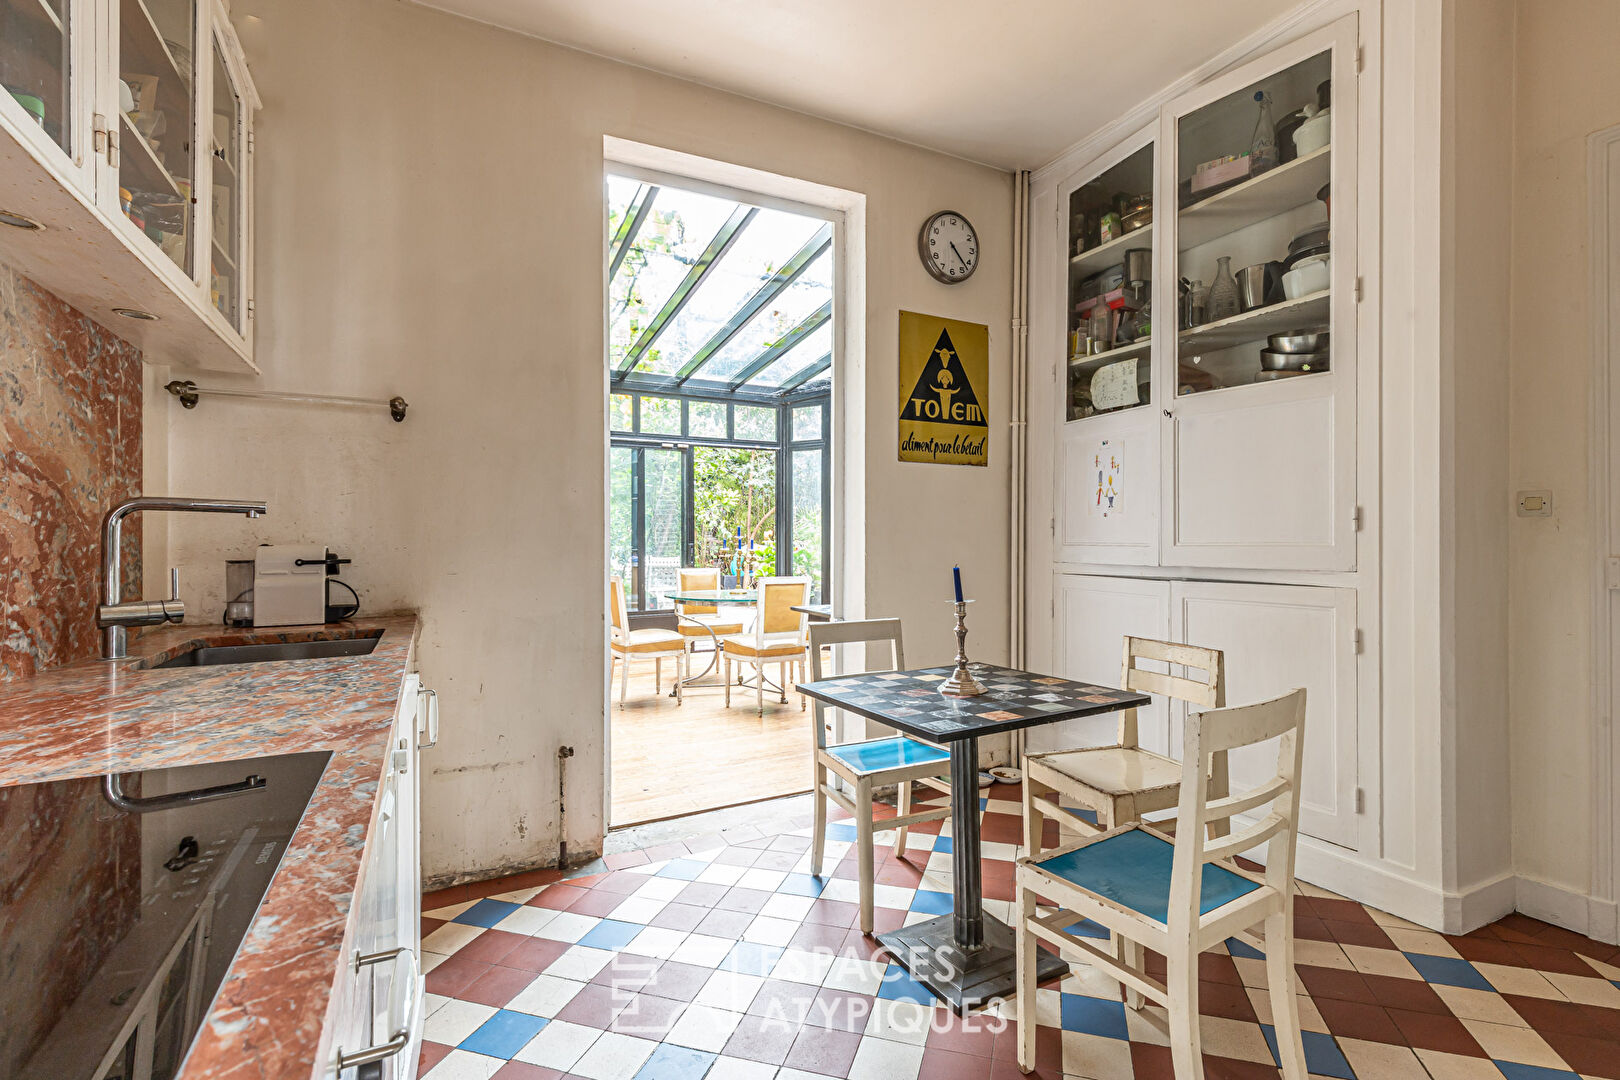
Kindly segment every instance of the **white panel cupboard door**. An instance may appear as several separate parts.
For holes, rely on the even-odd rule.
[[[1111,687],[1119,687],[1124,636],[1131,635],[1163,640],[1170,635],[1170,583],[1163,581],[1067,574],[1056,575],[1056,675]],[[1026,729],[1026,747],[1030,752],[1113,743],[1119,718],[1111,714]],[[1163,753],[1168,746],[1168,712],[1166,700],[1156,697],[1152,705],[1139,711],[1140,744]]]
[[[1057,554],[1059,561],[1122,565],[1157,565],[1159,558],[1160,453],[1157,410],[1141,408],[1072,422],[1064,426],[1060,436],[1056,509]]]
[[[1180,641],[1225,651],[1228,704],[1234,706],[1270,698],[1302,686],[1308,690],[1300,823],[1301,833],[1350,848],[1357,847],[1356,798],[1357,775],[1356,594],[1353,589],[1282,585],[1179,582],[1172,585],[1172,634]],[[1234,754],[1230,765],[1234,793],[1256,787],[1275,773],[1275,744],[1263,744]],[[1177,757],[1186,707],[1177,705],[1172,724]]]
[[[1171,101],[1161,112],[1161,168],[1155,204],[1176,209],[1156,216],[1161,252],[1156,307],[1174,303],[1173,283],[1186,279],[1211,283],[1253,265],[1326,252],[1325,282],[1305,283],[1303,261],[1292,297],[1283,295],[1280,281],[1252,308],[1179,331],[1160,350],[1160,384],[1173,384],[1177,392],[1163,412],[1162,447],[1166,473],[1161,514],[1162,564],[1186,567],[1348,570],[1355,569],[1358,340],[1357,87],[1357,19],[1352,14]],[[1329,99],[1328,119],[1311,124],[1313,137],[1326,127],[1326,141],[1296,143],[1264,169],[1253,165],[1259,153],[1218,168],[1253,169],[1247,176],[1206,185],[1210,165],[1250,150],[1264,100],[1277,119]],[[1279,375],[1264,369],[1269,336],[1328,329],[1328,357],[1291,362],[1301,371]],[[1309,234],[1326,225],[1327,245]]]

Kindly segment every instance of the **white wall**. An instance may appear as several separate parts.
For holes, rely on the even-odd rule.
[[[609,134],[852,190],[866,196],[865,323],[866,474],[850,487],[866,550],[864,612],[906,618],[909,656],[945,660],[954,644],[942,600],[955,561],[976,581],[975,656],[1006,658],[1007,432],[993,426],[987,470],[896,462],[897,313],[902,307],[990,324],[993,423],[1004,417],[1008,399],[1011,176],[867,134],[390,0],[237,0],[232,9],[265,103],[257,128],[258,385],[281,389],[408,398],[411,418],[396,426],[384,416],[212,398],[187,414],[170,405],[169,490],[268,499],[271,514],[257,523],[173,516],[171,539],[190,606],[211,622],[222,604],[223,563],[258,542],[325,541],[356,561],[343,575],[360,589],[367,610],[421,609],[423,681],[440,690],[445,728],[424,790],[424,871],[434,881],[480,877],[550,863],[557,848],[557,746],[573,744],[567,826],[570,853],[598,846],[603,827],[605,421],[602,310],[602,138]],[[955,288],[932,283],[915,257],[915,233],[926,213],[949,206],[968,214],[986,240],[979,274]]]
[[[1520,0],[1517,29],[1512,271],[1513,303],[1509,441],[1510,489],[1503,492],[1504,514],[1516,489],[1553,489],[1552,517],[1511,517],[1511,667],[1513,846],[1516,868],[1535,898],[1556,903],[1558,893],[1586,896],[1591,888],[1592,820],[1610,809],[1592,805],[1592,747],[1590,590],[1601,525],[1594,520],[1588,492],[1590,428],[1587,407],[1591,360],[1586,159],[1586,135],[1620,122],[1620,69],[1612,62],[1613,43],[1620,38],[1620,7],[1602,0]],[[1545,320],[1538,311],[1542,297],[1556,297],[1557,318]],[[1556,918],[1561,910],[1530,906],[1528,912]],[[1560,921],[1582,913],[1577,903]]]

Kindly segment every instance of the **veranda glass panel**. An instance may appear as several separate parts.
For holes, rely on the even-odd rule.
[[[609,518],[610,574],[619,575],[625,582],[628,596],[632,603],[635,586],[633,558],[634,542],[634,517],[633,494],[634,489],[633,450],[627,447],[615,446],[610,449],[610,493]]]
[[[734,425],[734,437],[739,440],[764,441],[773,441],[777,438],[776,411],[770,408],[743,406],[735,406]]]
[[[811,603],[822,603],[824,565],[823,530],[822,449],[795,450],[792,454],[792,511],[793,545],[791,571],[794,575],[812,577]]]
[[[647,396],[640,398],[640,422],[639,431],[646,434],[659,434],[678,435],[682,434],[681,403],[679,399]]]
[[[694,564],[719,568],[726,578],[775,573],[776,469],[777,454],[773,449],[694,447]]]
[[[733,201],[669,188],[660,188],[649,213],[634,237],[609,287],[609,365],[616,370],[644,329],[687,275],[736,206]]]
[[[643,451],[645,492],[643,525],[646,554],[642,562],[644,578],[643,603],[648,610],[668,607],[663,594],[678,588],[678,570],[682,563],[684,528],[684,493],[683,486],[684,455],[680,450],[648,449]]]
[[[689,434],[693,436],[712,438],[728,438],[727,425],[727,407],[724,403],[693,401],[689,403]]]

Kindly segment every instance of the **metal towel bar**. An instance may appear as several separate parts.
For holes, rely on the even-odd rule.
[[[409,405],[403,397],[395,396],[385,400],[341,396],[218,387],[201,387],[191,380],[172,380],[164,388],[179,400],[186,409],[195,408],[201,395],[258,398],[300,403],[387,408],[394,422],[403,422]]]

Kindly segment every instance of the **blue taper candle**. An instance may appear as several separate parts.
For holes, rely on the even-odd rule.
[[[958,565],[953,568],[953,577],[955,597],[955,603],[964,603],[960,569]]]

